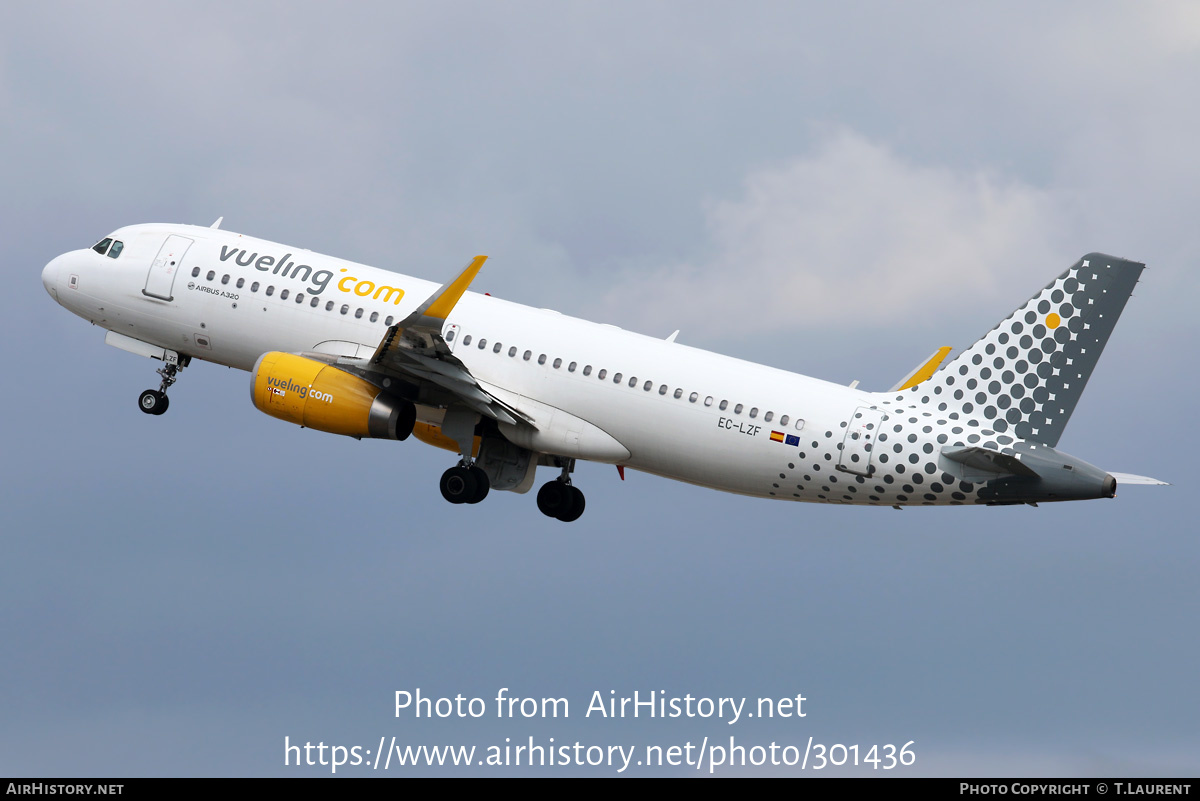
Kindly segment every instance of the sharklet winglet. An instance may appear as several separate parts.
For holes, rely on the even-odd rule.
[[[940,366],[952,349],[950,346],[942,346],[904,379],[892,387],[888,392],[893,392],[913,387],[932,376]]]
[[[471,284],[488,257],[483,254],[475,257],[459,275],[452,281],[445,285],[419,308],[417,313],[430,318],[445,320]]]

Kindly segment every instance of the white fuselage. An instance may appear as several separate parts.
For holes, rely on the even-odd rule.
[[[881,504],[974,502],[972,488],[937,468],[921,472],[906,457],[912,452],[929,465],[926,444],[962,441],[986,425],[986,420],[947,420],[915,406],[898,407],[901,396],[870,393],[491,297],[468,292],[453,309],[442,332],[456,356],[477,380],[508,403],[561,410],[602,430],[629,452],[626,458],[612,457],[612,451],[566,454],[603,461],[730,492],[791,500]],[[118,259],[87,249],[64,254],[47,265],[43,280],[61,305],[104,328],[194,358],[250,371],[264,351],[315,352],[362,358],[372,355],[390,324],[402,319],[439,287],[434,283],[218,229],[179,225],[143,225],[124,228],[111,235],[125,244]],[[893,456],[884,463],[850,443],[858,410],[866,408],[873,435],[888,431],[893,439],[875,445]],[[437,422],[441,410],[419,407],[418,419]],[[178,265],[167,264],[167,242],[182,253]]]

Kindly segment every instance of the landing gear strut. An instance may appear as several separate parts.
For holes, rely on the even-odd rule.
[[[545,484],[538,492],[537,503],[539,510],[546,515],[564,522],[573,522],[583,514],[585,507],[585,499],[583,493],[571,483],[570,474],[574,466],[574,458],[561,461],[562,474],[556,479]]]
[[[480,415],[458,407],[451,407],[446,411],[441,428],[443,433],[458,444],[461,457],[459,464],[447,470],[440,480],[440,490],[444,498],[451,503],[458,504],[466,503],[471,504],[479,503],[489,494],[490,481],[486,472],[474,463],[472,456],[474,451],[475,429]]]
[[[167,363],[156,372],[163,377],[158,390],[148,389],[139,395],[138,405],[142,412],[153,415],[160,415],[166,412],[169,406],[169,399],[166,393],[167,389],[176,382],[178,371],[187,365],[182,360],[179,365]]]

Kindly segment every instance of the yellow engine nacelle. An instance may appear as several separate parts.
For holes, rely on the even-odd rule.
[[[346,436],[403,440],[411,434],[415,421],[415,408],[411,403],[391,396],[370,382],[328,364],[301,356],[279,352],[269,352],[259,357],[252,374],[251,392],[254,406],[268,415],[305,427]]]

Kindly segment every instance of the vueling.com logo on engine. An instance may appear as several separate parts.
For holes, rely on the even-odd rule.
[[[289,379],[283,379],[267,377],[267,392],[284,398],[288,391],[295,392],[299,397],[322,401],[326,403],[333,403],[333,395],[304,386],[295,384]]]

